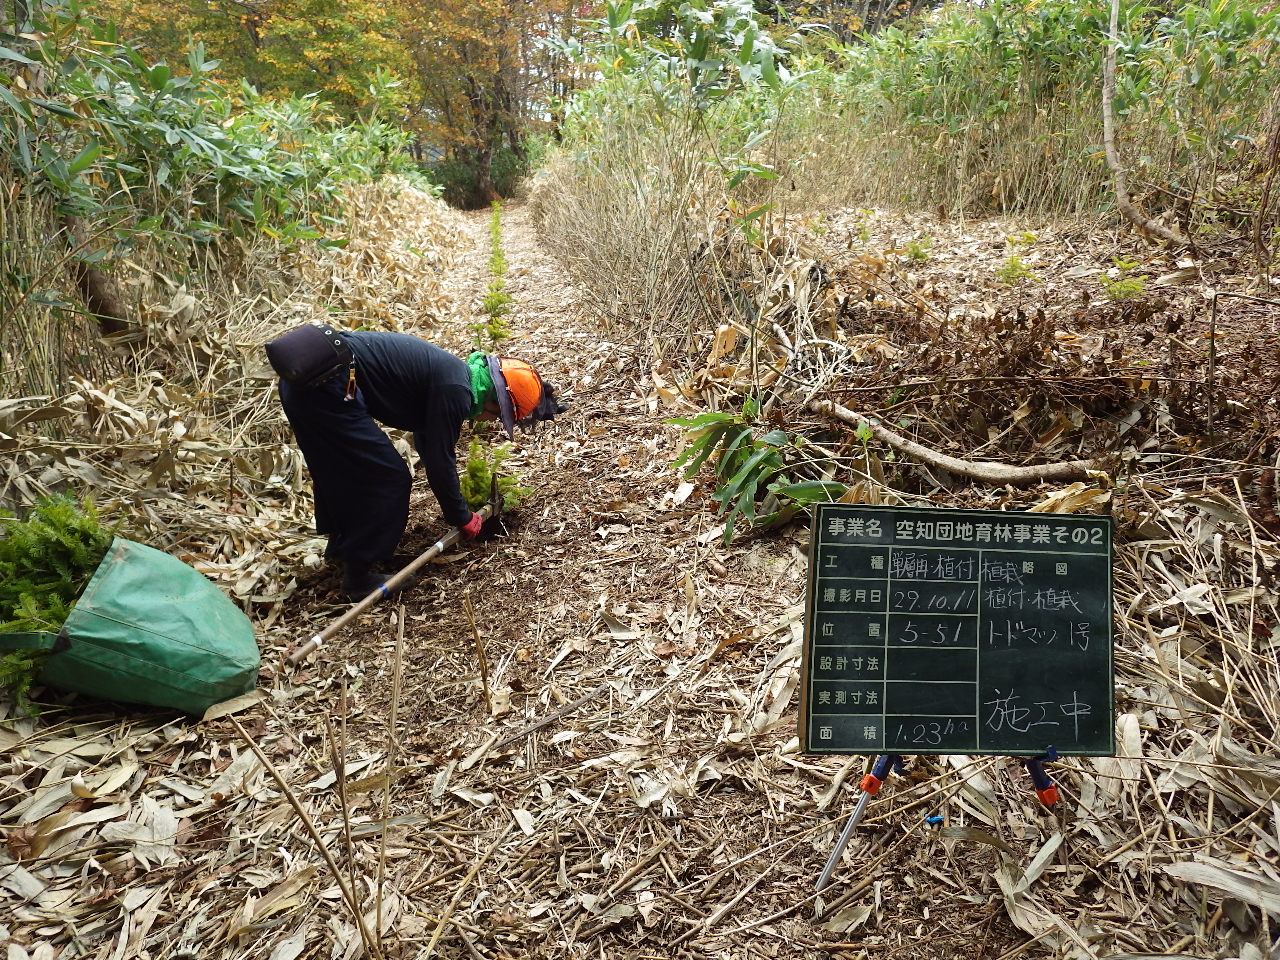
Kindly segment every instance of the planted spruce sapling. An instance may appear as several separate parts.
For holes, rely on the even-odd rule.
[[[506,317],[510,310],[513,297],[505,291],[505,279],[507,272],[507,264],[501,244],[501,205],[494,200],[490,226],[491,242],[490,270],[492,277],[480,307],[487,319],[471,324],[473,341],[477,350],[493,350],[511,335]]]
[[[1149,278],[1146,274],[1134,274],[1134,270],[1140,266],[1140,262],[1123,257],[1112,257],[1114,267],[1101,275],[1099,281],[1109,299],[1117,301],[1140,299],[1146,292],[1146,284]]]
[[[490,502],[495,474],[497,478],[497,490],[503,512],[515,509],[530,490],[520,484],[517,476],[503,471],[502,467],[511,454],[511,448],[504,444],[489,445],[477,438],[470,440],[465,468],[460,475],[460,489],[469,506],[475,510]]]
[[[1029,261],[1023,254],[1023,250],[1029,250],[1036,240],[1035,234],[1024,231],[1006,236],[1006,248],[1009,252],[1005,260],[995,273],[997,281],[1011,287],[1023,281],[1036,281],[1040,279],[1032,268]]]
[[[904,254],[907,259],[916,263],[922,263],[929,260],[934,242],[932,236],[924,235],[908,241],[904,250]]]
[[[48,652],[26,649],[21,649],[7,652],[0,656],[0,691],[7,691],[12,698],[18,710],[28,716],[34,716],[39,712],[30,698],[30,692],[43,668]]]

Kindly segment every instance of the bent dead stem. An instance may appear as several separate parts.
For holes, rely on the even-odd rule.
[[[831,401],[813,401],[808,406],[813,412],[830,416],[855,427],[867,429],[876,437],[893,449],[910,456],[924,464],[963,477],[997,485],[1025,486],[1046,482],[1058,482],[1084,480],[1100,469],[1100,461],[1082,460],[1021,467],[990,461],[966,460],[946,455],[902,436],[887,428],[878,420],[859,414]]]
[[[316,850],[326,862],[358,929],[365,948],[375,960],[381,960],[382,955],[378,947],[378,939],[369,931],[360,903],[345,873],[341,870],[307,810],[298,800],[288,782],[254,738],[250,736],[236,717],[232,715],[226,718],[233,724],[241,738],[272,777],[298,818]]]

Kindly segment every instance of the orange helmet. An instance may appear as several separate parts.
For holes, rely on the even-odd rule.
[[[544,382],[532,365],[517,359],[488,356],[487,361],[494,384],[501,422],[509,437],[513,437],[516,422],[526,427],[537,421],[548,420],[567,409],[556,401],[554,389]]]

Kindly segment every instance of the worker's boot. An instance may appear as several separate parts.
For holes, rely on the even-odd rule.
[[[361,600],[384,584],[388,578],[384,575],[368,570],[363,571],[347,570],[343,577],[341,588],[341,593],[344,599],[351,600]]]

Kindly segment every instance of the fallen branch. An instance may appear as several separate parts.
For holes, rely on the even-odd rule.
[[[1025,486],[1047,481],[1074,481],[1087,479],[1090,471],[1101,469],[1096,460],[1077,460],[1030,466],[1016,466],[990,461],[969,461],[945,455],[906,438],[859,414],[831,401],[810,401],[808,407],[811,411],[838,419],[855,427],[868,430],[877,438],[898,452],[911,457],[928,466],[971,479],[998,485]]]

